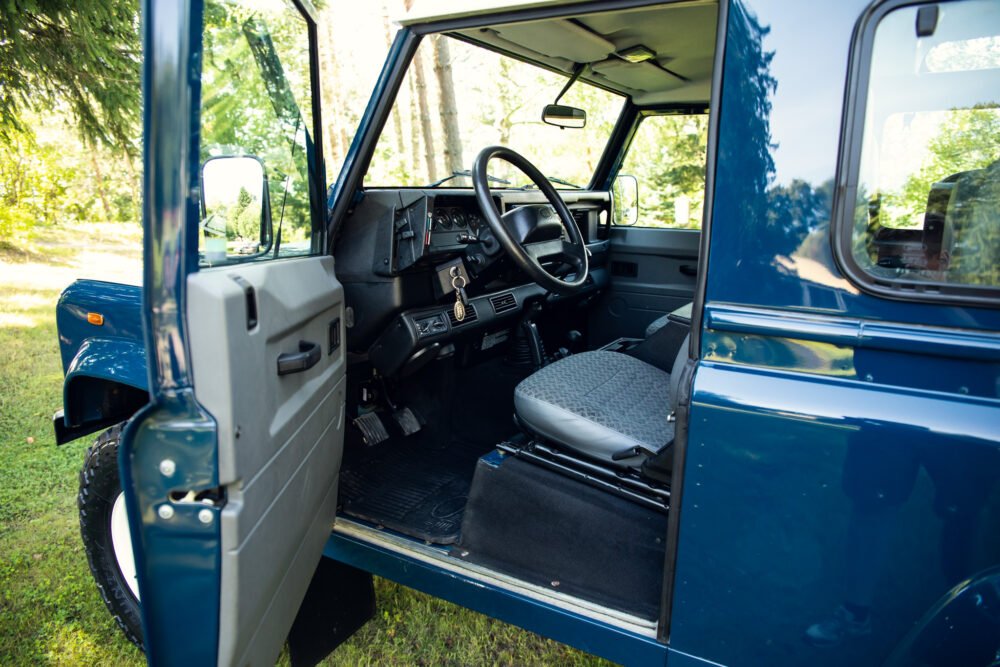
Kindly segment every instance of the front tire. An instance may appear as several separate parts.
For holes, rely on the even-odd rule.
[[[117,461],[118,447],[124,423],[113,427],[102,433],[88,450],[80,476],[78,503],[81,533],[91,572],[107,608],[127,638],[142,649],[141,617],[135,568]]]

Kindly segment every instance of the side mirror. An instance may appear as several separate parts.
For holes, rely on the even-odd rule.
[[[586,124],[586,111],[578,108],[562,105],[554,104],[550,104],[544,107],[542,114],[542,119],[545,123],[562,128],[583,128]]]
[[[271,249],[272,227],[268,186],[264,166],[255,156],[222,156],[210,158],[203,164],[201,176],[202,218],[200,224],[204,260],[210,264],[223,263],[229,258],[261,255]]]
[[[612,192],[613,206],[613,221],[615,225],[628,226],[634,225],[638,222],[639,209],[638,182],[636,176],[625,174],[620,174],[615,179]]]

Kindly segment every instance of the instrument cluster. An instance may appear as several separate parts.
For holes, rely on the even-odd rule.
[[[479,229],[485,227],[485,222],[478,211],[470,211],[460,207],[443,207],[434,209],[432,231],[436,232],[451,231],[469,231],[473,237]]]

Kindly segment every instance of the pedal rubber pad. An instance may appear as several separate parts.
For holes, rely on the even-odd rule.
[[[389,435],[379,415],[375,412],[368,412],[354,419],[353,423],[361,432],[364,444],[368,446],[374,446],[388,439]]]
[[[417,417],[408,407],[403,407],[393,413],[393,417],[399,427],[406,436],[412,435],[421,429],[421,425]]]

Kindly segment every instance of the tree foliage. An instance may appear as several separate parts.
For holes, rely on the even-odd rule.
[[[140,181],[131,158],[100,147],[88,147],[81,142],[74,128],[70,127],[59,116],[42,118],[30,113],[23,118],[34,130],[30,133],[13,133],[7,142],[0,142],[0,242],[17,243],[37,224],[57,224],[64,221],[138,221]]]
[[[639,224],[643,226],[693,228],[700,227],[704,202],[705,174],[707,154],[707,114],[678,114],[646,117],[642,122],[630,147],[622,172],[635,176],[639,184],[640,216]]]
[[[82,137],[90,144],[101,144],[115,152],[136,153],[136,138],[140,106],[140,51],[138,29],[138,2],[134,0],[68,2],[64,0],[6,0],[0,5],[0,142],[9,146],[19,134],[29,133],[25,112],[48,113],[65,107]]]
[[[950,110],[935,137],[929,142],[927,156],[920,168],[910,175],[899,193],[886,193],[886,204],[895,204],[903,208],[912,218],[915,213],[921,220],[932,184],[963,171],[985,167],[997,159],[997,148],[1000,144],[1000,107],[994,104],[976,106],[972,108]]]

